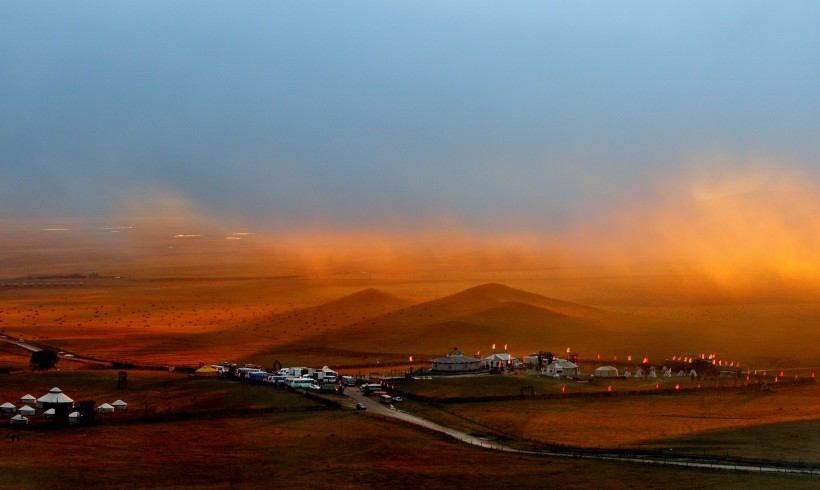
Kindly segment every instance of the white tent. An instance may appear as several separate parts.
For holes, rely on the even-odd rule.
[[[671,370],[669,370],[665,369],[662,374],[663,377],[672,377]]]
[[[20,398],[20,403],[24,405],[36,403],[36,398],[29,394],[27,394]]]
[[[515,357],[507,353],[496,353],[486,357],[483,360],[485,367],[490,368],[505,368],[509,366],[513,367],[517,367],[520,361]]]
[[[51,419],[55,417],[55,413],[56,413],[54,408],[51,408],[43,412],[43,414],[44,418],[49,419]]]
[[[618,373],[617,369],[613,366],[601,366],[596,368],[593,375],[597,378],[608,378],[617,377]]]
[[[692,377],[696,377],[698,376],[696,371],[693,369],[691,370],[690,371],[690,376]]]
[[[69,423],[77,423],[81,417],[81,414],[77,411],[73,411],[75,412],[70,413],[68,417],[69,417]]]
[[[27,405],[24,405],[18,409],[18,413],[21,415],[26,416],[30,416],[35,414],[35,409],[34,409]]]
[[[5,402],[4,404],[0,405],[0,413],[15,413],[17,409],[15,405],[14,405],[9,402]]]
[[[541,370],[541,374],[547,376],[570,377],[580,375],[580,368],[575,364],[565,359],[555,358],[552,363],[545,365]]]
[[[112,403],[112,405],[116,411],[123,411],[127,409],[127,405],[128,404],[123,401],[118,399]]]
[[[37,399],[37,408],[43,408],[47,404],[54,404],[61,405],[72,406],[74,401],[69,397],[63,394],[61,389],[57,387],[53,387],[47,394]]]
[[[110,413],[114,412],[114,407],[108,403],[104,403],[97,407],[97,412],[102,413]]]
[[[647,376],[649,379],[653,379],[657,378],[657,375],[654,369],[652,369]]]
[[[28,418],[18,414],[19,415],[16,415],[10,419],[10,424],[15,425],[23,425],[28,424]]]

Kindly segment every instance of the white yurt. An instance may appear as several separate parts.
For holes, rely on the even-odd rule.
[[[601,366],[596,368],[593,375],[597,378],[611,378],[618,377],[618,370],[613,366]]]
[[[10,419],[10,424],[13,425],[24,425],[28,424],[28,418],[24,416],[17,414],[19,415],[16,415]]]
[[[128,404],[123,401],[118,399],[111,404],[114,407],[115,411],[123,411],[127,410],[127,405]]]
[[[564,359],[554,358],[552,363],[544,365],[541,370],[541,374],[547,376],[570,377],[580,375],[580,367],[570,361]]]
[[[51,408],[43,412],[43,417],[47,419],[52,419],[56,416],[55,415],[56,412],[54,408]]]
[[[26,416],[31,416],[35,414],[35,409],[27,405],[24,405],[18,409],[18,413],[21,415]]]
[[[647,376],[649,379],[653,379],[657,378],[656,370],[652,369]]]
[[[77,411],[73,411],[75,412],[70,413],[68,417],[69,417],[69,423],[77,423],[82,415]]]
[[[5,402],[4,404],[0,405],[0,413],[14,413],[18,410],[17,409],[15,405],[10,403],[11,402]]]
[[[665,368],[662,374],[663,377],[671,377],[672,375],[671,370],[669,370]]]
[[[469,357],[458,354],[453,354],[431,360],[431,367],[432,371],[441,372],[464,372],[475,371],[481,369],[482,359]]]
[[[691,372],[689,373],[691,377],[696,377],[698,376],[696,371],[693,369],[689,371]]]
[[[57,387],[53,387],[47,394],[37,399],[37,408],[44,408],[47,406],[52,406],[56,405],[63,406],[72,407],[74,400],[62,393],[61,389]]]
[[[36,398],[30,394],[27,394],[20,398],[20,403],[23,405],[28,405],[33,404],[36,402]]]
[[[114,408],[111,404],[105,403],[103,403],[97,407],[97,412],[100,413],[112,413],[114,412]]]

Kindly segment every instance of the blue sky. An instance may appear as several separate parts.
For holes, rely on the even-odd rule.
[[[0,218],[7,220],[78,218],[105,225],[129,213],[162,213],[156,202],[182,202],[202,216],[273,230],[305,225],[387,230],[455,225],[485,233],[521,227],[560,231],[636,199],[652,203],[666,188],[658,183],[684,181],[713,166],[739,173],[760,164],[795,175],[805,183],[817,182],[820,140],[820,3],[812,2],[124,2],[0,2]]]

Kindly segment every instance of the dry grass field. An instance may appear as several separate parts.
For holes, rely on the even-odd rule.
[[[321,412],[134,424],[105,424],[90,428],[75,428],[59,431],[18,431],[20,442],[8,442],[9,430],[3,430],[5,454],[0,461],[0,487],[21,489],[114,487],[119,488],[267,488],[283,486],[290,488],[450,488],[454,486],[486,487],[499,483],[537,486],[549,481],[559,482],[563,488],[634,488],[636,484],[650,488],[718,487],[771,488],[775,486],[810,489],[816,482],[809,478],[692,470],[629,464],[616,464],[569,459],[516,456],[459,445],[437,435],[348,412]]]
[[[456,423],[476,434],[490,433],[513,440],[527,440],[543,444],[577,447],[637,449],[674,448],[682,453],[722,455],[820,464],[820,387],[812,383],[759,393],[737,392],[712,392],[594,398],[573,398],[472,403],[454,403],[430,405],[410,402],[405,407],[450,425]]]
[[[78,356],[141,364],[190,366],[227,360],[272,365],[276,359],[286,365],[359,365],[392,362],[441,356],[454,346],[489,354],[492,344],[509,344],[512,354],[571,348],[583,357],[657,359],[670,355],[714,352],[750,367],[807,374],[820,364],[816,350],[820,302],[775,299],[749,304],[734,302],[713,303],[679,296],[680,291],[642,295],[633,281],[620,290],[618,281],[519,272],[380,276],[361,274],[261,277],[218,274],[86,278],[76,287],[0,287],[0,333],[12,340],[20,338]],[[0,369],[20,371],[0,376],[0,397],[13,402],[26,392],[38,396],[57,385],[76,399],[127,400],[130,414],[121,419],[138,419],[138,412],[183,415],[147,423],[113,419],[95,427],[50,431],[33,427],[16,432],[24,439],[0,464],[0,486],[82,488],[107,484],[125,488],[159,487],[248,488],[278,484],[342,488],[379,486],[439,488],[459,484],[482,486],[497,480],[536,484],[559,479],[566,488],[658,486],[732,486],[741,481],[748,488],[811,486],[812,480],[760,475],[739,475],[557,459],[551,461],[493,453],[462,446],[413,428],[341,412],[273,414],[264,411],[313,403],[295,395],[219,380],[204,380],[181,374],[130,370],[128,391],[116,390],[116,371],[91,369],[84,363],[62,358],[54,372],[28,373],[30,352],[0,341]],[[656,448],[754,458],[779,450],[781,460],[817,462],[819,406],[816,386],[760,394],[722,393],[529,401],[429,406],[409,402],[406,407],[446,424],[475,433],[574,446]],[[539,393],[557,392],[566,385],[547,379],[501,376],[478,382],[465,377],[414,386],[431,394],[489,392],[517,394],[528,384]],[[615,390],[653,390],[654,383],[620,380]],[[601,390],[602,386],[567,385],[567,393]],[[5,423],[1,431],[7,445],[12,431]],[[16,276],[4,281],[40,281]]]

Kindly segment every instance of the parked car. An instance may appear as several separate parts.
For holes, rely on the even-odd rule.
[[[393,402],[395,403],[399,403],[403,401],[401,397],[399,396],[394,396],[392,399]]]
[[[359,410],[363,411],[366,410],[367,407],[366,406],[364,403],[357,403],[356,405],[356,409]]]

